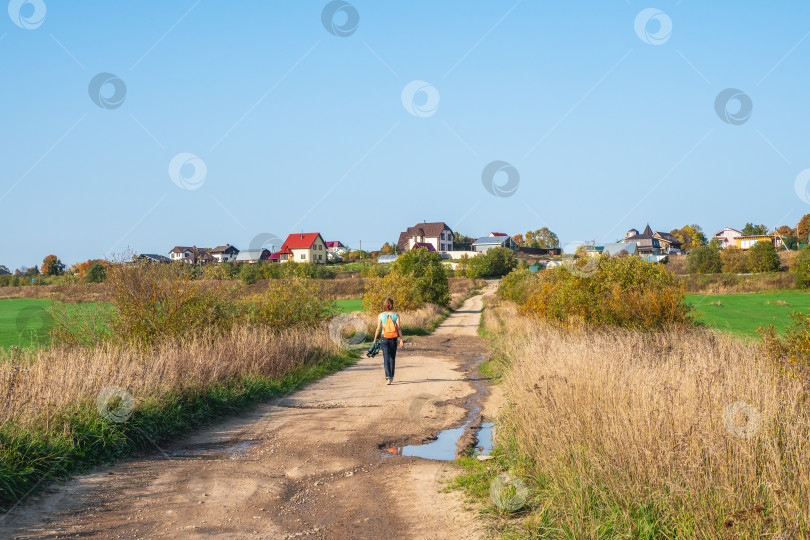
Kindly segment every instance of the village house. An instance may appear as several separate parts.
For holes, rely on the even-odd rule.
[[[262,261],[269,261],[271,254],[269,250],[265,249],[258,249],[254,250],[248,249],[249,250],[240,251],[236,257],[235,262],[239,264],[245,263],[250,264],[255,264]]]
[[[500,247],[504,247],[517,252],[518,246],[514,239],[505,234],[501,235],[502,234],[491,233],[489,236],[478,238],[472,245],[473,250],[480,253],[485,253],[491,249]]]
[[[720,240],[720,248],[734,247],[738,247],[737,245],[736,238],[743,236],[741,231],[728,227],[727,227],[713,235],[713,238]]]
[[[769,242],[773,244],[778,248],[782,246],[782,237],[767,235],[743,236],[741,235],[734,238],[737,248],[744,250],[749,250],[755,243],[762,241]]]
[[[292,251],[285,245],[283,245],[281,250],[272,254],[269,258],[270,262],[285,262],[289,260],[292,255]]]
[[[302,233],[290,234],[285,241],[281,251],[286,247],[291,253],[288,260],[300,263],[306,263],[310,262],[317,263],[325,263],[327,260],[326,252],[327,254],[326,244],[318,231],[313,233]]]
[[[432,244],[434,251],[451,251],[453,248],[454,235],[452,230],[443,222],[424,222],[409,228],[400,234],[397,246],[399,252],[404,252],[413,249],[415,244]]]
[[[212,250],[210,252],[214,260],[221,263],[226,262],[235,261],[238,254],[239,250],[229,244],[224,245],[226,246],[218,246]]]
[[[175,246],[170,252],[170,259],[172,262],[179,261],[191,264],[206,264],[214,261],[214,258],[207,248],[198,248],[195,246],[190,247],[182,246]]]
[[[157,254],[140,254],[135,257],[133,261],[137,262],[163,263],[167,263],[171,262],[171,259],[165,256]]]
[[[336,253],[342,255],[348,252],[350,249],[339,241],[330,241],[325,243],[328,253]]]
[[[639,256],[651,255],[657,255],[661,254],[661,246],[659,240],[654,234],[649,225],[647,225],[643,232],[639,233],[637,229],[630,229],[621,243],[626,244],[636,244],[636,251]]]

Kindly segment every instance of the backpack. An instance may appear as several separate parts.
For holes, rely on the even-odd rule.
[[[393,339],[397,338],[399,334],[395,323],[393,319],[391,314],[385,314],[386,318],[384,322],[383,327],[382,333],[383,337]]]

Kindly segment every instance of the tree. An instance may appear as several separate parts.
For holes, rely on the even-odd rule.
[[[747,256],[746,252],[736,247],[728,247],[719,252],[722,264],[722,271],[725,273],[745,273],[748,271],[747,262]]]
[[[722,268],[722,263],[719,251],[707,246],[699,246],[691,250],[687,257],[687,271],[690,273],[700,273],[704,274],[719,273]]]
[[[447,275],[439,253],[429,251],[425,248],[419,248],[400,255],[391,265],[391,275],[399,276],[412,277],[415,283],[419,301],[423,303],[430,303],[445,307],[449,305],[450,297]]]
[[[516,267],[517,263],[516,255],[511,249],[499,247],[488,250],[485,254],[475,256],[469,259],[466,263],[466,271],[465,275],[470,278],[474,278],[501,277],[507,274]]]
[[[770,242],[762,240],[755,243],[748,251],[748,267],[751,272],[772,272],[779,271],[781,264],[775,246]]]
[[[777,235],[782,238],[783,244],[787,249],[794,250],[797,248],[798,238],[796,230],[790,228],[787,224],[779,227],[774,230],[773,234]]]
[[[512,238],[515,243],[521,247],[524,243],[524,238],[522,234],[517,234],[512,237]]]
[[[41,274],[48,276],[55,276],[60,275],[64,273],[65,265],[54,255],[48,255],[43,261],[41,269]]]
[[[385,243],[384,243],[380,250],[380,254],[392,254],[394,253],[394,249],[392,245],[387,242]]]
[[[681,230],[689,237],[690,241],[690,249],[696,247],[704,246],[708,243],[705,236],[697,225],[685,225]]]
[[[804,244],[808,244],[808,236],[810,236],[810,214],[805,214],[801,219],[797,225],[796,230],[797,235],[799,243]]]
[[[550,249],[559,247],[559,239],[556,234],[546,227],[533,231],[527,231],[525,234],[525,243],[532,248],[543,248]]]
[[[364,251],[360,250],[354,250],[347,253],[342,257],[345,262],[352,262],[360,260],[368,257],[368,253]]]
[[[766,235],[768,231],[768,227],[763,224],[757,225],[749,222],[744,226],[742,230],[742,234],[746,236],[759,236]]]
[[[98,261],[93,261],[87,270],[85,276],[86,281],[89,283],[99,283],[103,282],[106,278],[106,268],[103,264]]]
[[[709,247],[719,250],[722,246],[722,241],[718,238],[712,238],[712,239],[708,244]]]
[[[458,233],[454,233],[453,245],[453,249],[456,250],[466,251],[472,249],[472,244],[477,239]]]
[[[794,273],[795,286],[798,288],[806,288],[810,287],[810,247],[801,247],[796,255]]]

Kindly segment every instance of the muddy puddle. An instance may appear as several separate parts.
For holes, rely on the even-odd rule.
[[[423,444],[398,447],[387,448],[386,452],[391,455],[409,456],[442,461],[451,461],[455,459],[458,447],[458,442],[465,432],[467,425],[445,430],[439,433],[435,440],[429,440]],[[492,449],[494,422],[482,423],[476,435],[478,443],[475,447],[477,453],[484,455],[491,453]]]
[[[176,459],[220,460],[232,460],[243,459],[249,457],[252,450],[259,445],[258,441],[249,440],[232,443],[208,444],[185,448],[173,451],[169,453],[170,457]]]
[[[481,412],[483,408],[481,404],[488,393],[480,377],[479,366],[486,357],[482,355],[472,359],[470,373],[476,374],[469,379],[475,391],[472,395],[467,398],[463,405],[467,413],[460,427],[452,428],[441,431],[438,435],[425,440],[420,444],[385,448],[386,455],[411,456],[427,459],[446,461],[454,460],[467,444],[461,440],[465,437],[475,442],[470,449],[474,449],[478,454],[487,455],[493,450],[493,442],[494,422],[482,422]]]

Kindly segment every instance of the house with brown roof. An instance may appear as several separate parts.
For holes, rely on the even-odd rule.
[[[184,246],[175,246],[169,253],[171,262],[179,261],[191,264],[204,264],[212,262],[215,260],[211,254],[209,249],[205,248],[198,248],[195,246],[190,247]]]
[[[327,251],[326,244],[318,231],[312,233],[302,233],[290,234],[285,241],[281,251],[286,247],[291,253],[289,260],[301,263],[307,263],[311,262],[321,264],[327,261]]]
[[[400,234],[397,246],[399,252],[404,252],[413,249],[415,244],[431,244],[436,251],[451,251],[453,248],[454,233],[447,224],[443,222],[424,222],[408,228],[408,229]]]
[[[658,238],[656,238],[652,230],[648,224],[642,233],[640,233],[635,229],[630,229],[621,243],[627,244],[632,243],[636,244],[636,253],[643,256],[650,255],[659,255],[661,251],[660,243]]]
[[[220,263],[225,262],[235,261],[238,254],[239,250],[229,244],[222,246],[218,246],[212,250],[210,252],[212,256],[215,261]]]

